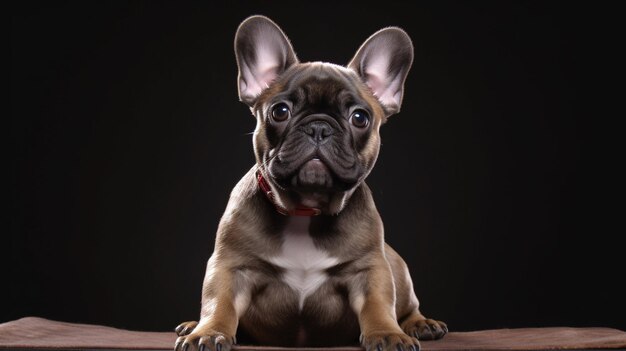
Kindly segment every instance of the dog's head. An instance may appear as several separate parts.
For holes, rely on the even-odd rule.
[[[288,39],[275,23],[263,16],[254,16],[247,19],[239,26],[235,40],[235,51],[239,70],[238,81],[240,99],[250,107],[257,121],[254,137],[254,148],[258,167],[272,187],[276,203],[287,209],[303,206],[316,207],[329,214],[335,214],[341,211],[352,192],[370,172],[377,158],[380,145],[379,129],[389,116],[400,111],[404,82],[413,60],[413,48],[410,38],[403,30],[393,27],[380,30],[367,39],[346,67],[322,62],[300,63]]]

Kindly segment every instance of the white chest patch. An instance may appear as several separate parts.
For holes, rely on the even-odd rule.
[[[308,227],[311,219],[307,217],[290,217],[288,223],[283,232],[283,242],[281,253],[277,256],[270,258],[269,261],[285,270],[282,277],[283,281],[299,294],[299,306],[302,310],[306,298],[314,292],[326,281],[328,277],[325,270],[339,263],[338,259],[330,256],[324,251],[316,248],[308,231]]]

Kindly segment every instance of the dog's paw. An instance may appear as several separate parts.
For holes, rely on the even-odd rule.
[[[434,340],[442,338],[446,334],[448,333],[448,329],[447,325],[443,322],[430,319],[424,319],[405,325],[403,329],[408,335],[412,335],[420,340]]]
[[[183,335],[178,338],[175,344],[174,351],[230,351],[232,346],[235,342],[235,338],[214,330],[206,328],[196,328],[187,335]],[[187,322],[191,324],[195,322]]]
[[[194,330],[198,323],[197,321],[188,321],[180,324],[175,328],[175,331],[178,336],[184,336],[189,334]]]
[[[415,338],[405,334],[393,331],[391,332],[376,332],[367,334],[361,336],[361,343],[366,351],[420,351],[420,346],[419,341]]]

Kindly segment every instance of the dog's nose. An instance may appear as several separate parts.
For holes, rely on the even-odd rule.
[[[320,145],[324,143],[329,140],[329,137],[333,134],[333,130],[331,126],[327,122],[321,121],[313,121],[305,126],[303,129],[304,131],[314,143]]]

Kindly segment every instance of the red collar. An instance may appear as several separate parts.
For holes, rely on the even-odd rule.
[[[265,194],[268,199],[273,203],[278,213],[287,216],[316,216],[321,214],[321,210],[317,208],[305,207],[297,207],[293,210],[289,211],[284,208],[276,203],[274,199],[274,195],[270,186],[264,178],[261,171],[259,169],[256,174],[257,174],[257,178],[258,184],[261,189]]]

